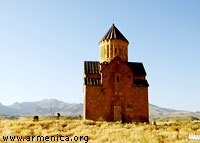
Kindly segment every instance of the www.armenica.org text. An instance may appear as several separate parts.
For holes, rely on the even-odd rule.
[[[12,142],[17,141],[21,142],[22,141],[38,141],[53,142],[58,141],[67,142],[82,141],[85,143],[88,143],[88,136],[76,136],[72,137],[59,135],[57,133],[57,136],[28,136],[24,138],[21,136],[3,136],[2,140],[6,142],[8,141]]]

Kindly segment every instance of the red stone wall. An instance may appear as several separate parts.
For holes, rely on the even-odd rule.
[[[109,121],[113,121],[114,119],[114,105],[118,105],[121,106],[121,110],[122,120],[126,122],[137,121],[148,121],[149,116],[148,113],[148,87],[134,86],[133,85],[134,74],[121,60],[116,58],[106,67],[102,70],[102,85],[98,86],[90,85],[85,86],[84,91],[84,113],[85,119],[98,120],[101,116],[104,120]],[[120,77],[119,78],[117,83],[116,76]]]

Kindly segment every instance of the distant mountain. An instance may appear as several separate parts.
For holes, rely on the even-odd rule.
[[[45,100],[34,102],[25,102],[19,103],[17,102],[11,105],[7,106],[0,104],[0,114],[9,115],[20,115],[25,116],[42,115],[54,115],[58,112],[65,116],[76,116],[80,114],[82,114],[83,104],[69,103],[62,102],[55,99],[43,99]]]
[[[7,114],[11,115],[15,115],[19,114],[18,110],[9,108],[10,107],[5,106],[0,103],[0,114],[4,114],[7,115]]]
[[[19,103],[17,102],[9,106],[5,106],[0,103],[0,114],[9,115],[31,116],[36,115],[56,115],[57,112],[61,113],[61,115],[68,116],[76,116],[81,114],[82,116],[83,110],[83,105],[82,103],[76,104],[78,103],[67,103],[53,99],[43,99],[45,100],[34,102],[25,102]],[[193,112],[178,110],[170,109],[166,108],[162,108],[151,104],[149,104],[149,108],[150,118],[161,116],[183,115],[193,115],[200,114],[200,112]]]
[[[149,106],[150,118],[155,117],[161,116],[165,116],[180,115],[193,115],[200,114],[200,112],[193,112],[181,110],[177,110],[166,108],[159,107],[155,105],[151,104],[149,104]]]
[[[200,111],[196,111],[196,113],[200,114]]]

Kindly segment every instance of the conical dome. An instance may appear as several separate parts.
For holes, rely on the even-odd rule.
[[[112,39],[119,39],[125,41],[129,43],[128,41],[123,35],[115,26],[114,23],[112,26],[100,41],[100,42],[105,40]]]

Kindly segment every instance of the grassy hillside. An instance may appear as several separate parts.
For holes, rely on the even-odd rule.
[[[42,142],[43,139],[46,142],[50,142],[49,138],[55,140],[55,142],[61,142],[60,139],[65,140],[69,140],[69,142],[92,143],[127,143],[162,143],[175,143],[173,142],[188,143],[188,134],[200,134],[200,122],[196,121],[169,122],[157,122],[157,125],[145,124],[123,124],[119,122],[103,122],[71,120],[61,120],[43,119],[38,122],[34,122],[29,118],[25,118],[18,120],[0,120],[0,142],[4,142],[3,137],[12,136],[16,136],[15,141],[12,142],[19,143],[16,138],[24,139],[24,142],[31,142],[34,135],[33,142],[37,143]],[[38,142],[36,136],[41,136],[38,138],[39,140]],[[7,142],[11,142],[8,138]],[[40,137],[43,136],[44,138]]]
[[[198,115],[178,115],[166,116],[162,116],[151,118],[151,120],[158,121],[182,121],[191,120],[195,120],[200,121],[200,114],[196,114]]]

